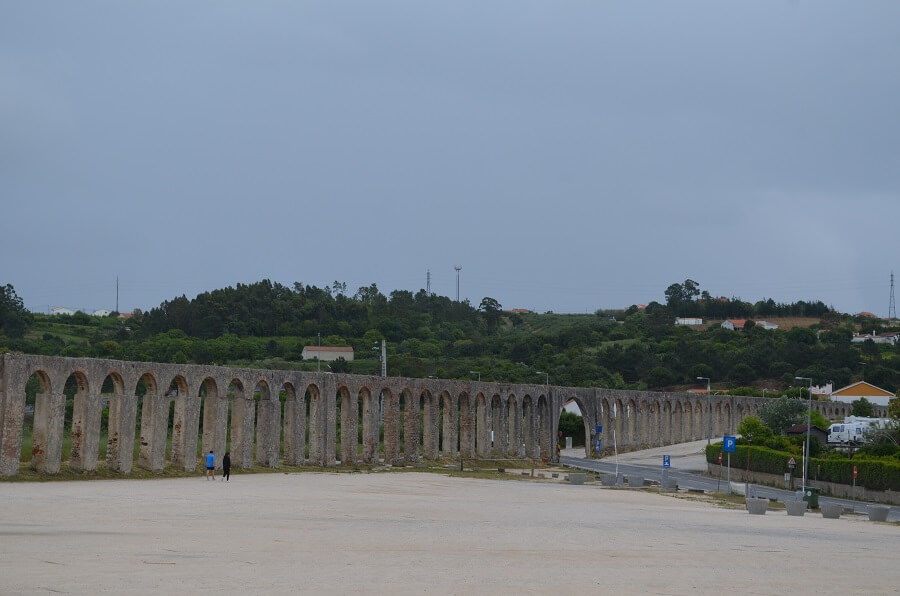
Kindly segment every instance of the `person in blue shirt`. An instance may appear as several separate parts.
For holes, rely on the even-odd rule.
[[[215,459],[214,452],[210,451],[206,456],[206,461],[207,479],[215,480],[215,474],[214,470],[215,466]]]

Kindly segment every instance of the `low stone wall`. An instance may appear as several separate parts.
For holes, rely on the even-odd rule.
[[[900,505],[900,492],[892,491],[876,491],[857,486],[854,494],[854,487],[850,485],[818,481],[810,479],[809,486],[819,489],[822,495],[837,497],[877,503],[887,503],[893,505]],[[783,475],[777,475],[754,471],[749,472],[749,482],[783,489],[786,488]],[[708,474],[718,479],[720,471],[724,483],[728,474],[726,466],[708,463]],[[746,470],[732,466],[730,474],[731,482],[745,482]],[[802,483],[802,477],[794,477],[794,490],[798,490]]]

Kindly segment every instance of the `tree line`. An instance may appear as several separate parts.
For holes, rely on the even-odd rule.
[[[711,377],[715,388],[774,395],[788,392],[796,376],[811,377],[815,385],[832,382],[837,388],[863,378],[892,392],[900,388],[900,346],[850,343],[855,330],[863,326],[874,329],[878,324],[825,310],[817,324],[807,328],[768,330],[756,327],[734,332],[717,326],[699,330],[674,325],[675,313],[671,305],[652,302],[644,309],[576,315],[505,312],[499,302],[487,296],[477,306],[424,292],[394,291],[385,296],[373,283],[351,294],[340,281],[323,288],[297,283],[290,287],[266,280],[202,293],[191,300],[182,295],[126,320],[83,315],[51,316],[25,312],[12,287],[7,286],[4,310],[0,310],[0,349],[31,353],[185,363],[303,368],[316,365],[302,360],[303,345],[351,345],[356,353],[355,362],[331,363],[333,372],[379,374],[376,348],[384,338],[388,347],[388,374],[413,377],[468,378],[517,383],[549,382],[559,385],[680,391],[697,385],[696,377]],[[818,302],[789,305],[795,315],[807,306]],[[8,314],[12,312],[17,320],[7,327]]]

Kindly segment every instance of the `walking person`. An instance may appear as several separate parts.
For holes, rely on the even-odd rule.
[[[207,479],[215,479],[214,469],[215,465],[215,459],[214,452],[211,450],[206,456],[206,461]]]
[[[222,481],[229,481],[230,475],[230,471],[231,463],[230,456],[229,452],[226,452],[222,460],[222,464],[223,468],[222,473],[223,474]]]

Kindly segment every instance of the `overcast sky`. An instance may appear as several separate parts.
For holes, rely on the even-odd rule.
[[[692,278],[711,294],[783,301],[818,298],[842,311],[888,313],[890,271],[900,274],[900,1],[669,1],[237,2],[207,2],[3,2],[0,6],[0,284],[11,283],[32,311],[59,305],[88,309],[115,307],[115,279],[120,278],[120,310],[148,309],[169,298],[267,278],[282,283],[376,285],[383,291],[424,288],[429,269],[434,293],[456,297],[456,265],[460,265],[460,295],[476,304],[489,295],[508,308],[577,313],[660,300],[667,285]]]

